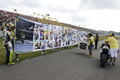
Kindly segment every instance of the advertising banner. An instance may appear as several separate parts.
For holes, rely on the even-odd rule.
[[[35,25],[35,23],[27,20],[23,18],[19,17],[18,19],[19,19],[16,23],[16,36],[17,38],[15,42],[15,52],[28,52],[33,51],[33,28]]]
[[[70,46],[78,44],[78,42],[85,36],[81,33],[83,32],[79,30],[66,27],[59,26],[57,25],[45,24],[39,23],[32,21],[19,17],[18,20],[18,22],[16,24],[16,34],[17,40],[15,42],[15,52],[25,52],[36,51],[50,49],[59,48],[63,47]]]

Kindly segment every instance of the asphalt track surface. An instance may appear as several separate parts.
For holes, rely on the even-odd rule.
[[[87,51],[83,51],[77,48],[73,48],[75,49],[62,50],[64,51],[57,52],[53,54],[42,56],[31,59],[26,60],[16,64],[17,65],[10,66],[4,65],[0,65],[0,80],[120,80],[120,54],[118,54],[117,63],[116,61],[116,66],[112,66],[108,65],[104,68],[102,68],[100,67],[99,58],[99,49],[93,51],[93,58],[89,58],[88,56],[88,52]]]

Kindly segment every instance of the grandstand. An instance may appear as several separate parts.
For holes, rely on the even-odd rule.
[[[52,24],[62,26],[68,27],[81,30],[84,31],[95,33],[99,33],[95,30],[89,29],[77,26],[65,23],[61,22],[51,21],[45,19],[37,18],[39,17],[34,17],[22,14],[11,12],[3,10],[0,10],[0,14],[1,12],[0,17],[0,25],[2,25],[2,22],[8,23],[11,22],[15,24],[15,21],[17,17],[18,16],[31,20],[38,22],[44,23],[47,24]]]

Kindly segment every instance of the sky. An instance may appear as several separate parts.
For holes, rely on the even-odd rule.
[[[17,12],[20,13],[33,16],[36,16],[32,14],[35,13],[40,14],[47,15],[45,14],[50,14],[50,16],[58,19],[58,21],[71,24],[78,26],[79,26],[92,29],[99,30],[113,31],[120,32],[119,28],[120,26],[120,0],[1,0],[0,3],[0,9],[6,10],[9,11],[14,11],[12,10],[17,9]]]

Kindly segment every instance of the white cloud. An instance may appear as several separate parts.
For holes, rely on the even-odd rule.
[[[95,9],[120,9],[120,5],[118,4],[120,4],[120,0],[82,0],[82,7],[85,8],[92,9],[90,8]]]

